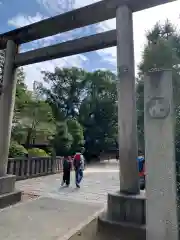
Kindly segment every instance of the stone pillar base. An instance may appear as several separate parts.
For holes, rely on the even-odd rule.
[[[16,176],[12,175],[6,175],[1,177],[0,178],[0,208],[4,208],[5,207],[16,203],[20,201],[21,201],[21,192],[15,190],[15,186]]]
[[[110,194],[108,196],[108,203],[107,212],[103,213],[98,219],[98,232],[105,238],[113,240],[117,239],[128,240],[145,240],[146,238],[145,209],[145,195],[142,191],[142,193],[138,195],[125,195],[120,193]]]

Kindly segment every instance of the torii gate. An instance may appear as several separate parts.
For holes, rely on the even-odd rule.
[[[173,124],[172,118],[173,114],[172,95],[172,77],[170,71],[161,71],[161,73],[154,73],[147,77],[145,84],[145,104],[145,123],[145,136],[149,145],[146,144],[146,157],[148,176],[147,175],[146,227],[145,224],[145,195],[140,194],[138,173],[136,160],[137,152],[136,104],[135,89],[134,58],[133,26],[132,14],[137,11],[174,1],[172,0],[104,0],[99,2],[23,27],[0,35],[0,49],[6,49],[6,54],[3,79],[3,92],[0,99],[0,187],[0,198],[12,202],[15,196],[17,201],[20,197],[20,193],[14,192],[15,177],[6,175],[8,155],[15,98],[16,84],[15,71],[17,67],[39,62],[105,48],[117,45],[117,59],[118,77],[117,81],[118,99],[118,113],[120,157],[120,192],[108,196],[108,207],[106,215],[99,218],[100,225],[107,223],[113,226],[118,226],[122,231],[119,230],[119,236],[129,236],[128,239],[167,240],[167,239],[178,240],[175,185],[174,143]],[[71,30],[113,18],[116,17],[116,30],[109,31],[94,35],[22,53],[18,53],[18,46],[21,44]],[[149,99],[161,95],[165,96],[169,103],[169,111],[164,118],[160,117],[152,118],[147,110],[149,105]],[[160,180],[160,176],[154,176],[151,170],[152,163],[157,164],[153,159],[158,157],[157,161],[164,160],[170,170],[170,174],[166,168],[158,168],[160,174],[164,177],[171,176],[167,183],[168,195],[164,190],[164,183],[157,184],[156,191],[153,191],[155,187],[154,182]],[[163,132],[158,130],[157,126],[167,128],[170,135],[166,138],[161,139]],[[156,146],[160,146],[161,142],[165,144],[164,154],[160,155]],[[153,80],[158,76],[157,80],[159,84],[155,91],[152,90]],[[153,140],[156,144],[152,144]]]

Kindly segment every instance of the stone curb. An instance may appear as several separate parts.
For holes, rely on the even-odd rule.
[[[13,205],[8,206],[4,208],[0,209],[0,212],[6,211],[11,208],[15,208],[21,205],[24,205],[29,202],[36,201],[38,199],[43,198],[40,196],[38,197],[33,199],[29,199],[25,201],[21,201]]]
[[[72,237],[77,233],[83,231],[81,230],[95,219],[103,212],[104,212],[104,209],[106,208],[102,208],[102,209],[95,212],[96,213],[92,215],[85,220],[76,227],[69,231],[69,233],[64,235],[64,236],[57,239],[58,240],[68,240]]]

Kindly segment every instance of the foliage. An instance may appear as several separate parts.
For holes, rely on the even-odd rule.
[[[2,82],[3,72],[4,65],[5,55],[5,51],[4,50],[0,50],[0,82]]]
[[[139,78],[137,82],[137,103],[138,123],[139,143],[143,149],[144,135],[144,118],[143,120],[144,112],[144,86],[143,81],[145,73],[153,68],[163,68],[167,69],[168,68],[172,69],[173,76],[174,96],[175,107],[176,115],[176,144],[177,156],[180,148],[179,142],[180,144],[180,100],[179,96],[180,92],[180,71],[179,67],[180,59],[180,34],[172,24],[167,21],[162,25],[156,24],[152,30],[147,33],[147,38],[148,42],[144,49],[142,61],[139,67]]]
[[[34,99],[31,95],[31,99],[29,99],[29,101],[23,103],[23,105],[21,109],[18,113],[16,119],[19,119],[18,120],[14,126],[13,130],[14,130],[12,135],[19,141],[25,143],[27,148],[29,148],[30,144],[35,144],[38,140],[41,141],[45,142],[49,141],[49,138],[53,135],[55,130],[55,126],[51,108],[48,103],[47,104],[44,100],[40,100]]]
[[[13,127],[15,127],[21,117],[21,113],[24,109],[26,104],[31,100],[31,94],[30,90],[29,92],[25,83],[25,75],[23,69],[24,68],[18,68],[17,71],[17,79],[16,92],[16,96],[14,112],[13,119]]]
[[[102,151],[112,147],[116,146],[117,136],[117,104],[116,81],[115,83],[116,77],[114,74],[109,71],[103,71],[99,70],[88,74],[87,79],[87,95],[81,105],[79,119],[82,125],[84,126],[85,130],[86,149],[89,153],[98,154]],[[111,142],[111,145],[107,145],[107,141]]]
[[[43,100],[39,97],[35,87],[33,91],[29,91],[25,83],[25,76],[23,68],[18,68],[16,76],[17,78],[16,94],[16,98],[13,118],[12,129],[12,134],[11,132],[12,139],[16,141],[21,144],[25,144],[27,149],[32,144],[42,142],[49,142],[49,139],[53,136],[55,129],[55,125],[53,117],[51,108],[48,103]]]
[[[85,78],[86,74],[84,70],[77,68],[72,67],[74,68],[65,68],[61,69],[59,68],[55,68],[54,73],[46,71],[42,72],[44,76],[44,81],[50,84],[51,88],[49,89],[43,88],[42,90],[45,95],[46,95],[47,101],[51,106],[54,114],[55,118],[60,121],[69,117],[76,117],[82,100],[81,97],[84,91]]]
[[[138,138],[138,144],[140,149],[144,150],[145,145],[144,144],[144,84],[143,79],[138,79],[140,80],[137,80],[136,88],[137,98],[136,107],[137,105],[137,122]]]
[[[27,151],[23,146],[14,141],[11,141],[10,147],[9,150],[9,157],[13,158],[18,157],[22,157],[26,156],[28,152]]]
[[[52,144],[54,148],[56,151],[56,153],[58,156],[63,155],[67,155],[69,152],[71,148],[73,142],[73,138],[71,134],[69,133],[67,123],[65,122],[59,122],[57,125],[56,130],[56,134],[53,140],[52,139]]]
[[[180,42],[180,37],[177,33],[175,28],[172,24],[167,21],[166,21],[165,25],[162,26],[158,24],[156,24],[152,30],[147,33],[147,38],[148,42],[144,49],[142,57],[142,61],[139,67],[141,75],[147,72],[153,68],[170,69],[178,67],[180,54],[178,49],[179,47]]]
[[[45,82],[49,84],[47,89],[40,83],[34,82],[34,86],[33,91],[29,91],[25,83],[25,77],[23,68],[19,68],[17,72],[17,84],[16,99],[13,122],[12,129],[12,139],[17,142],[25,145],[27,149],[33,144],[42,143],[49,143],[55,148],[56,154],[60,155],[65,154],[72,154],[82,146],[86,146],[86,151],[91,153],[95,151],[98,155],[102,151],[116,145],[117,139],[117,110],[116,75],[109,71],[104,71],[100,70],[93,72],[88,72],[78,68],[55,68],[54,72],[50,72],[46,71],[42,72]],[[4,59],[3,51],[1,59]]]
[[[48,157],[49,155],[42,149],[36,148],[32,148],[28,150],[28,155],[31,157]]]
[[[56,129],[56,133],[52,142],[52,146],[53,145],[57,155],[66,155],[73,154],[77,151],[78,151],[80,147],[84,145],[84,140],[83,129],[79,122],[75,119],[71,118],[69,119],[66,120],[68,121],[60,122],[58,123]]]
[[[16,101],[13,121],[12,138],[19,143],[25,144],[26,148],[37,141],[50,143],[55,150],[57,155],[73,154],[79,147],[84,145],[88,154],[98,154],[102,151],[117,147],[117,131],[118,133],[117,110],[116,76],[113,72],[98,70],[91,73],[75,67],[71,68],[57,68],[52,72],[46,71],[42,72],[44,80],[48,84],[48,88],[43,86],[43,84],[35,83],[33,91],[29,91],[24,83],[25,76],[22,68],[18,69],[17,76],[18,80],[16,96]],[[180,54],[180,35],[174,26],[167,21],[164,25],[156,24],[153,29],[147,32],[147,43],[144,48],[142,56],[142,61],[139,66],[139,72],[136,87],[137,97],[138,133],[140,149],[144,147],[144,77],[147,72],[155,68],[168,68],[173,69],[174,95],[176,118],[176,145],[180,150],[180,102],[179,98],[180,90],[180,72],[179,68]],[[0,52],[0,68],[3,67],[4,52]]]
[[[67,123],[68,130],[72,137],[73,141],[71,147],[71,151],[73,155],[76,151],[80,151],[79,150],[84,144],[84,136],[83,129],[80,123],[75,119],[69,119],[68,118]]]
[[[95,151],[99,154],[101,150],[106,149],[108,140],[113,145],[115,145],[117,137],[117,106],[116,102],[117,98],[116,87],[116,77],[112,72],[99,70],[91,73],[78,68],[62,69],[56,68],[54,72],[43,72],[45,81],[51,84],[49,89],[41,87],[41,92],[45,97],[52,108],[55,120],[61,124],[57,126],[57,134],[54,140],[56,150],[62,152],[67,152],[72,153],[84,143],[84,137],[85,141],[86,151],[90,152]]]

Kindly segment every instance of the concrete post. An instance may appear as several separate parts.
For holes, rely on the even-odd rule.
[[[120,164],[120,189],[121,193],[132,194],[139,194],[139,181],[137,163],[136,159],[137,157],[137,129],[136,106],[135,81],[134,64],[134,53],[133,34],[133,30],[132,11],[126,6],[120,6],[117,10],[116,17],[117,39],[117,56],[118,78],[117,84],[118,96],[118,114],[119,142]]]
[[[16,88],[16,78],[14,78],[15,74],[14,60],[16,52],[17,52],[17,45],[11,40],[10,39],[7,43],[4,71],[3,76],[3,92],[1,96],[0,97],[0,177],[5,175],[7,170],[8,154],[10,141],[12,124],[13,113],[15,100]]]
[[[147,225],[146,240],[178,240],[177,204],[176,201],[176,184],[175,161],[175,135],[174,131],[175,121],[173,99],[172,72],[167,70],[163,71],[150,72],[146,77],[144,83],[145,124],[145,153],[147,174],[146,177],[146,195],[147,199],[146,208],[146,223]]]

